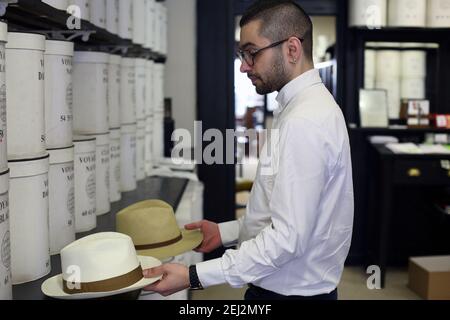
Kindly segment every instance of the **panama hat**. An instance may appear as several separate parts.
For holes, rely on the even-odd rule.
[[[61,265],[63,273],[47,280],[42,284],[41,289],[44,294],[51,298],[71,300],[80,299],[93,299],[113,296],[139,290],[161,279],[161,277],[147,279],[143,277],[143,270],[160,266],[162,262],[152,257],[137,256],[134,246],[130,237],[122,234],[109,232],[91,235],[74,242],[66,247],[61,252]]]
[[[177,223],[173,209],[170,205],[162,201],[156,200],[149,200],[137,203],[125,209],[118,213],[116,219],[117,231],[121,233],[129,235],[133,241],[138,254],[146,256],[151,256],[162,260],[179,255],[197,248],[203,242],[203,235],[200,230],[190,230],[180,229]]]

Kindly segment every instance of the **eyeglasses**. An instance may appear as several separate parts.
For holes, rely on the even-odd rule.
[[[291,38],[288,38],[277,42],[275,42],[265,47],[260,49],[254,50],[251,52],[247,50],[238,50],[236,53],[237,57],[243,62],[245,61],[248,66],[253,67],[255,62],[255,57],[263,51],[267,49],[273,48],[278,46],[289,40]],[[302,38],[297,38],[302,42],[305,40]]]

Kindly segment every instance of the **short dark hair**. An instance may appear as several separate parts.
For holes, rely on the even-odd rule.
[[[257,0],[248,8],[242,17],[240,23],[241,28],[253,21],[259,20],[262,21],[260,35],[265,37],[273,41],[279,41],[294,36],[304,39],[302,43],[306,58],[311,61],[313,60],[313,27],[311,19],[301,6],[293,1],[287,0]]]

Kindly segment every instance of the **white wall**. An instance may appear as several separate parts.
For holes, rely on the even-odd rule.
[[[168,58],[166,64],[165,91],[165,97],[172,97],[173,116],[176,123],[176,128],[182,128],[187,129],[191,132],[191,136],[194,137],[194,122],[196,119],[197,110],[196,105],[197,100],[196,91],[196,0],[167,0],[166,5],[168,9]]]

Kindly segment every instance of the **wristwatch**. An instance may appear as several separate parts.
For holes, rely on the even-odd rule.
[[[189,267],[189,271],[190,289],[193,290],[202,290],[204,289],[198,277],[196,265],[193,265]]]

